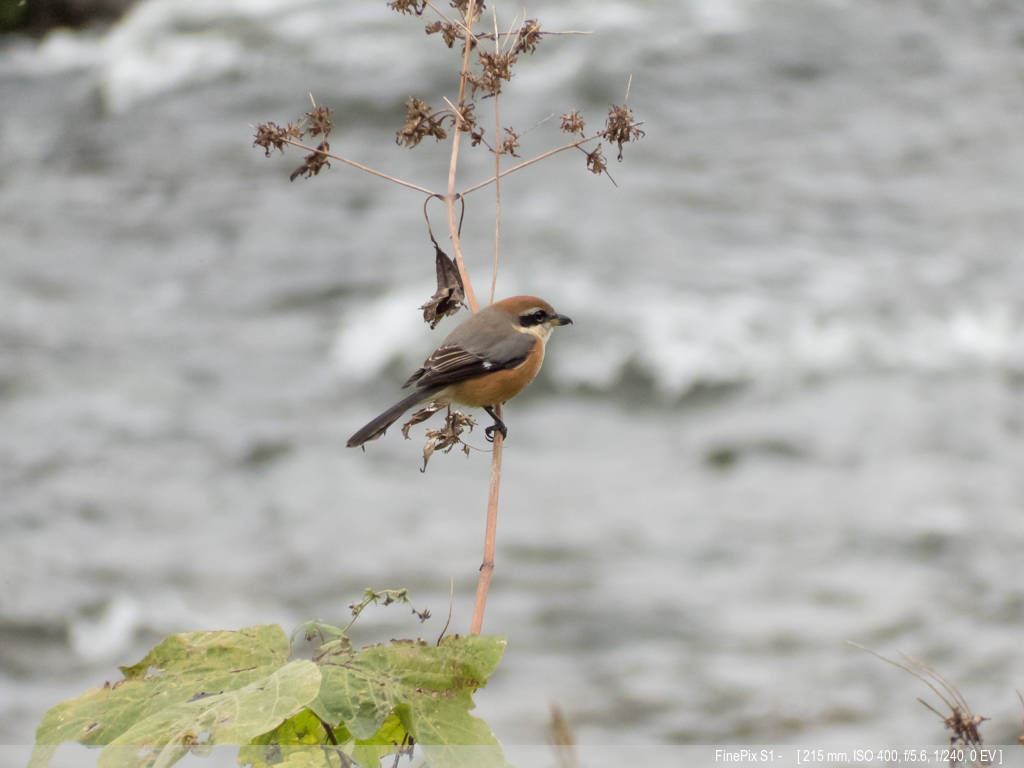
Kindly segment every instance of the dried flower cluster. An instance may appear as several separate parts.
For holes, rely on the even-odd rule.
[[[457,39],[462,39],[463,35],[460,28],[454,23],[442,21],[436,21],[427,25],[425,29],[427,35],[441,33],[443,40],[448,48],[452,48]]]
[[[534,53],[542,35],[540,23],[534,19],[528,19],[522,26],[518,32],[515,43],[512,49],[513,54],[529,53],[530,54]]]
[[[426,136],[432,136],[437,140],[447,139],[447,132],[443,126],[444,113],[437,113],[424,101],[415,97],[410,97],[406,103],[406,117],[405,124],[396,133],[396,143],[409,147],[416,147]]]
[[[585,125],[583,118],[578,111],[574,110],[561,116],[561,121],[560,130],[566,133],[584,135]]]
[[[333,127],[330,108],[323,106],[316,106],[310,112],[305,113],[305,119],[306,131],[312,136],[322,135],[326,138],[330,133]]]
[[[302,125],[290,121],[284,128],[273,121],[257,125],[253,145],[263,148],[268,158],[274,148],[283,153],[286,144],[295,144],[302,140],[307,133],[313,137],[320,136],[324,138],[314,151],[305,156],[303,164],[290,173],[290,180],[303,176],[307,178],[318,175],[321,169],[331,166],[327,155],[331,148],[326,139],[332,129],[331,110],[326,107],[314,105],[313,109],[305,114]]]
[[[607,172],[607,165],[603,155],[602,145],[598,144],[594,149],[588,152],[585,151],[587,168],[593,173],[599,175]]]
[[[423,13],[426,7],[426,0],[391,0],[387,4],[389,8],[403,15],[412,14],[419,16]]]
[[[477,58],[482,71],[478,74],[470,73],[467,78],[475,94],[482,90],[485,96],[496,96],[501,93],[502,82],[510,81],[512,76],[512,68],[519,57],[513,52],[494,52],[480,51]]]
[[[518,153],[520,137],[510,126],[504,129],[505,136],[501,141],[497,150],[498,154],[506,154],[515,157],[519,157]]]
[[[315,151],[306,155],[302,165],[293,170],[289,177],[290,181],[294,181],[298,177],[310,178],[319,174],[320,170],[325,167],[331,167],[327,154],[330,150],[330,146],[327,141],[322,141],[317,147]]]
[[[458,11],[465,17],[466,13],[468,12],[469,0],[450,0],[450,6]],[[486,8],[486,4],[484,0],[476,0],[475,4],[475,13],[477,16]]]
[[[618,153],[617,159],[621,162],[623,158],[623,145],[632,141],[637,141],[645,136],[645,132],[639,128],[639,123],[634,122],[632,110],[627,106],[612,105],[609,112],[605,128],[599,135],[611,142],[617,143]]]
[[[302,138],[303,132],[297,124],[289,123],[285,128],[273,122],[267,122],[257,125],[253,146],[259,146],[265,150],[265,156],[269,158],[273,148],[283,153],[284,146],[292,140],[297,141]]]

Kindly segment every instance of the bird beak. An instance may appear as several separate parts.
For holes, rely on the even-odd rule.
[[[553,317],[551,321],[553,325],[561,326],[573,324],[573,320],[569,317],[561,314],[558,314]]]

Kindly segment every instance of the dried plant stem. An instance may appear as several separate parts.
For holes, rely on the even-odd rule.
[[[316,153],[358,169],[372,175],[386,180],[407,188],[429,195],[436,196],[436,193],[429,189],[382,172],[358,162],[325,150],[319,149],[291,139],[286,139],[285,143],[311,153]]]
[[[464,197],[496,182],[501,178],[530,166],[556,154],[575,148],[599,138],[596,134],[587,137],[583,137],[567,144],[554,148],[506,169],[486,180],[473,185],[463,190],[460,194]]]
[[[479,307],[472,284],[466,269],[463,257],[456,215],[455,205],[457,198],[455,187],[459,152],[463,132],[457,123],[453,132],[452,147],[449,168],[447,194],[445,198],[448,216],[449,231],[455,255],[454,259],[462,280],[467,301],[472,312],[477,312]],[[458,103],[460,107],[464,104],[467,81],[469,72],[472,35],[471,29],[476,15],[476,0],[469,0],[464,19],[464,52],[459,82]]]
[[[494,157],[495,179],[495,215],[494,252],[490,293],[490,304],[495,302],[496,285],[500,260],[501,212],[501,187],[500,183],[501,169],[501,153],[497,147],[492,150]],[[500,92],[494,94],[494,127],[495,143],[500,145],[499,138],[501,129],[500,124]],[[496,8],[492,8],[493,14],[495,34],[495,47],[496,53],[500,53],[500,46]]]
[[[478,635],[482,630],[483,621],[490,584],[494,569],[497,524],[502,464],[503,438],[500,432],[495,432],[492,455],[486,523],[483,561],[480,567],[475,603],[470,632]],[[494,303],[500,256],[501,210],[500,165],[501,154],[498,148],[494,148],[495,182],[495,218],[494,255],[490,293],[490,303]],[[495,137],[500,136],[500,94],[494,94],[494,115]],[[497,405],[494,412],[501,418],[501,406]],[[497,32],[497,17],[495,11],[494,22],[496,34]],[[497,34],[495,47],[500,52]]]
[[[503,444],[503,438],[500,432],[495,431],[494,438],[488,499],[483,562],[480,568],[473,615],[470,630],[471,634],[481,634],[486,604],[493,571],[496,543],[497,517],[500,490]],[[501,418],[502,410],[500,406],[495,408],[495,413]]]

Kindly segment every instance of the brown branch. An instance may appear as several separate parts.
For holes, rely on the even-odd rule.
[[[470,632],[475,635],[482,631],[484,615],[489,588],[493,572],[496,542],[497,516],[500,490],[503,446],[503,438],[500,431],[495,430],[493,448],[486,523],[483,561],[480,567],[475,603]],[[499,419],[502,415],[501,406],[496,406],[494,410]]]
[[[503,437],[500,431],[496,431],[494,436],[487,510],[483,561],[480,567],[476,596],[470,631],[473,634],[479,634],[482,630],[485,608],[494,567],[497,522],[502,464]],[[500,168],[501,151],[497,148],[493,150],[495,173],[495,220],[494,255],[490,293],[490,304],[494,303],[500,255],[501,209]],[[494,114],[495,136],[500,135],[500,94],[494,94]],[[496,51],[500,51],[500,43],[497,34],[497,16],[494,10],[495,44]],[[501,405],[495,405],[495,413],[501,418]]]
[[[501,155],[500,148],[492,150],[494,155],[495,181],[495,218],[494,251],[490,292],[490,303],[493,304],[495,300],[496,287],[500,258],[501,208],[500,161]],[[497,142],[500,135],[500,92],[494,94],[494,129],[495,141]],[[498,36],[497,8],[492,7],[495,33],[495,47],[496,53],[500,53],[500,40]]]
[[[449,169],[447,193],[445,200],[447,207],[449,230],[455,256],[454,259],[462,280],[468,304],[472,312],[477,312],[479,307],[471,281],[465,267],[461,246],[460,236],[455,214],[455,203],[457,198],[455,187],[457,166],[462,134],[461,126],[457,122],[454,131]],[[469,0],[464,19],[465,41],[462,66],[460,72],[458,102],[460,107],[464,106],[467,80],[469,72],[472,34],[471,29],[475,20],[476,0]]]
[[[561,36],[584,35],[592,35],[592,31],[571,30],[563,31],[555,31],[541,30],[541,36]],[[495,35],[490,33],[484,33],[476,36],[479,39],[487,39],[491,40],[495,39]],[[506,37],[520,34],[519,30],[512,32],[496,33],[501,37]]]
[[[554,155],[564,151],[579,147],[601,137],[596,134],[588,137],[584,137],[564,145],[554,148],[527,160],[510,167],[486,180],[473,185],[463,190],[460,194],[464,197],[487,186],[508,175],[523,169]]]
[[[285,143],[304,150],[308,152],[322,155],[338,161],[363,171],[369,174],[389,181],[404,187],[429,195],[437,195],[433,191],[421,186],[387,174],[355,161],[325,150],[310,146],[293,139],[284,139]]]

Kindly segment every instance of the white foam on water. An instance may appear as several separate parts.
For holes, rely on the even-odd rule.
[[[884,370],[918,373],[952,372],[983,367],[1018,371],[1024,366],[1024,317],[1008,304],[963,305],[937,309],[900,308],[896,318],[848,302],[847,296],[838,308],[810,301],[784,303],[757,293],[737,291],[714,295],[692,291],[649,290],[623,285],[613,300],[596,284],[576,281],[559,308],[574,318],[577,323],[554,340],[557,351],[547,359],[547,375],[563,388],[583,387],[613,393],[629,366],[648,376],[662,395],[675,398],[701,386],[751,383],[796,384],[806,377]],[[417,365],[429,346],[441,338],[430,337],[410,310],[424,298],[409,289],[385,294],[349,310],[343,320],[331,355],[340,377],[359,384],[372,381],[392,364]],[[599,309],[614,305],[614,317]]]

